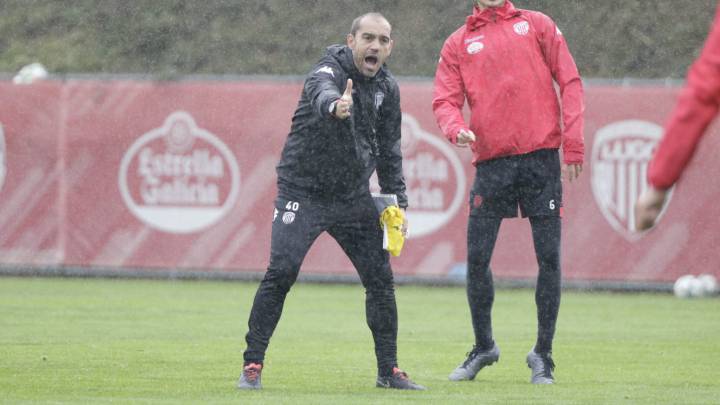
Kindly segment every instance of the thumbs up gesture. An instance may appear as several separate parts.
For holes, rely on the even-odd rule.
[[[335,109],[334,114],[338,119],[344,119],[348,118],[351,114],[353,102],[352,93],[353,82],[348,78],[346,88],[341,98],[336,101]]]

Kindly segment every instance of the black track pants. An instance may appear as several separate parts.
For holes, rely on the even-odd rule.
[[[256,294],[248,323],[249,330],[246,336],[247,348],[244,354],[245,362],[262,362],[270,339],[279,320],[287,293],[295,281],[304,258],[313,243],[322,232],[327,231],[339,244],[354,265],[366,292],[366,318],[374,340],[378,369],[381,374],[387,374],[396,366],[397,314],[392,273],[387,252],[382,249],[382,234],[379,224],[379,216],[369,194],[363,198],[349,202],[316,202],[301,201],[291,198],[278,197],[275,204],[277,211],[272,227],[270,264]]]

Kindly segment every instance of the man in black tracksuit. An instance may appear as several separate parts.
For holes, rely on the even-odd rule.
[[[374,339],[378,370],[377,387],[404,389],[425,389],[408,379],[407,374],[398,368],[396,355],[397,315],[392,275],[388,254],[383,248],[379,216],[369,191],[369,178],[376,169],[382,193],[396,194],[400,208],[407,207],[400,146],[401,111],[398,85],[383,63],[391,52],[390,25],[381,14],[369,13],[355,19],[345,46],[337,45],[329,47],[325,56],[315,65],[306,79],[299,103],[292,120],[292,127],[277,167],[278,189],[272,228],[270,264],[256,294],[249,320],[243,371],[237,388],[256,389],[261,387],[260,379],[265,352],[272,334],[279,320],[286,295],[296,279],[303,259],[317,237],[325,230],[337,241],[354,265],[366,291],[366,318]]]

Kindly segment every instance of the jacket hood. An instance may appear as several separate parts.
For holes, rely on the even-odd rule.
[[[327,55],[337,60],[340,65],[348,74],[353,80],[367,80],[378,79],[386,75],[386,66],[384,63],[383,65],[375,76],[371,78],[361,74],[354,63],[352,50],[346,45],[335,44],[326,48]]]
[[[502,19],[509,19],[520,14],[520,10],[516,9],[510,0],[506,0],[503,6],[499,7],[489,7],[481,10],[476,4],[473,9],[473,14],[467,17],[466,22],[468,30],[473,31],[499,18]]]

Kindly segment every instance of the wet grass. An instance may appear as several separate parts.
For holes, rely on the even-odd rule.
[[[426,392],[397,392],[374,388],[375,366],[371,337],[364,318],[364,294],[360,286],[297,284],[291,292],[268,353],[261,392],[241,392],[233,388],[241,368],[247,318],[257,283],[35,278],[0,278],[0,403],[197,403],[314,404],[467,403],[614,404],[717,403],[720,393],[720,299],[680,300],[661,294],[564,293],[555,346],[556,386],[531,386],[525,356],[534,342],[536,325],[533,293],[529,290],[498,290],[494,310],[495,337],[502,351],[500,363],[482,371],[474,382],[450,383],[446,377],[472,346],[472,332],[463,288],[398,286],[400,366],[416,381],[429,387]]]

